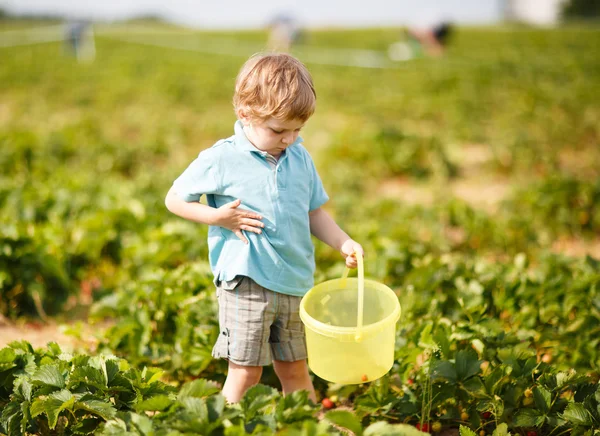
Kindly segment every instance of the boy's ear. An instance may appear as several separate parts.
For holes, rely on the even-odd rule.
[[[238,117],[242,122],[244,126],[249,126],[251,123],[251,119],[243,109],[240,109],[238,112]]]

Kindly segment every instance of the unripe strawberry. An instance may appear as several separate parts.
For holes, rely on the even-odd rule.
[[[431,428],[433,432],[440,432],[442,428],[442,426],[441,422],[437,421],[436,421],[432,424]]]
[[[363,374],[361,378],[362,381],[364,382],[368,381],[368,376],[365,374]]]
[[[529,406],[533,404],[534,403],[534,399],[530,397],[525,397],[522,402],[524,406]]]
[[[467,412],[463,411],[461,414],[461,420],[466,421],[469,419],[469,414]]]

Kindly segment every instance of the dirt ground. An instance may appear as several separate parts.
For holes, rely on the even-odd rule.
[[[14,341],[24,340],[32,344],[34,348],[45,347],[48,342],[56,342],[65,351],[74,351],[81,348],[92,350],[98,345],[94,333],[104,326],[90,326],[84,323],[80,328],[74,323],[67,323],[61,324],[54,322],[45,323],[41,321],[10,323],[5,320],[0,320],[0,349]],[[78,338],[72,335],[68,335],[66,331],[72,327],[80,332],[81,338]]]

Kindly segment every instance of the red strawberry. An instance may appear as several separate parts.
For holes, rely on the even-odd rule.
[[[425,423],[421,424],[422,423],[417,423],[415,427],[419,430],[425,432],[429,432],[429,423]]]
[[[325,409],[330,409],[334,407],[335,405],[333,401],[332,401],[327,397],[323,399],[321,403]]]

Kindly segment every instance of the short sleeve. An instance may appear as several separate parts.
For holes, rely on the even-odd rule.
[[[313,161],[308,152],[307,154],[309,170],[311,174],[311,189],[309,211],[312,211],[317,209],[327,202],[330,199],[325,190],[320,177],[317,171]]]
[[[198,202],[203,194],[214,194],[219,192],[219,186],[217,182],[215,167],[216,169],[215,154],[213,149],[208,149],[202,151],[198,156],[178,178],[174,181],[173,186],[174,190],[180,198],[187,202]]]

